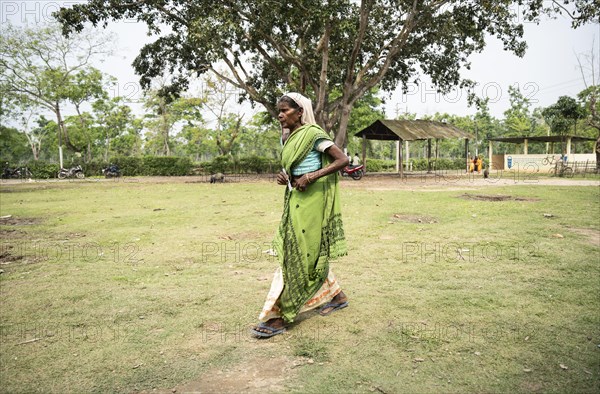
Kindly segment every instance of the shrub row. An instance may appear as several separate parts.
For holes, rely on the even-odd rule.
[[[103,160],[94,160],[88,163],[74,163],[66,168],[80,164],[87,176],[101,176],[103,168],[107,167],[110,163],[118,165],[123,176],[173,176],[196,175],[208,175],[218,173],[232,174],[265,173],[277,173],[281,167],[278,159],[271,159],[254,155],[238,158],[230,156],[220,156],[210,161],[193,164],[188,158],[155,156],[133,157],[113,157],[108,163]],[[56,178],[59,170],[59,164],[39,161],[33,161],[25,164],[36,178],[41,179]],[[451,159],[442,158],[431,160],[432,170],[465,169],[465,159]],[[367,159],[367,172],[395,172],[395,160]],[[412,171],[420,171],[427,170],[427,158],[410,159],[412,166]]]
[[[192,162],[187,158],[157,156],[145,156],[141,157],[112,157],[108,163],[102,160],[96,160],[82,165],[85,174],[89,176],[98,175],[102,175],[102,169],[105,168],[110,164],[117,164],[123,176],[181,176],[188,175],[192,168]]]
[[[229,156],[219,156],[211,161],[193,164],[189,158],[153,156],[146,156],[142,157],[113,157],[107,162],[103,160],[93,160],[89,163],[75,162],[65,165],[66,169],[80,164],[86,176],[102,176],[102,169],[111,164],[116,164],[120,169],[122,176],[173,176],[196,175],[208,175],[220,172],[229,174],[234,173],[270,173],[277,172],[280,166],[279,160],[256,156],[251,156],[236,158]],[[35,178],[40,179],[56,178],[60,167],[57,163],[52,163],[41,161],[32,161],[24,164],[8,163],[9,168],[22,167],[28,167]]]
[[[40,161],[32,161],[27,164],[27,166],[33,175],[34,178],[41,179],[45,179],[56,178],[60,168],[59,164]]]
[[[237,158],[230,156],[219,156],[209,162],[202,162],[197,165],[193,172],[197,174],[205,175],[219,173],[234,173],[238,174],[253,173],[274,173],[279,171],[280,161],[276,159],[270,159],[254,155],[245,157]]]
[[[372,159],[367,157],[367,172],[391,172],[395,171],[396,162],[394,160]]]
[[[111,158],[110,163],[118,165],[123,175],[130,176],[175,176],[188,175],[191,171],[192,167],[192,163],[189,158],[169,157],[146,156],[142,157],[119,157]],[[40,179],[56,178],[60,167],[57,163],[51,163],[40,161],[32,161],[23,165],[12,165],[8,163],[9,168],[27,166],[35,178]],[[109,163],[99,160],[94,160],[88,163],[76,162],[65,165],[66,169],[77,165],[81,165],[86,176],[97,176],[102,175],[102,169],[108,166]]]
[[[463,158],[454,159],[442,158],[431,159],[431,170],[445,170],[464,169],[466,166],[466,160]],[[391,172],[395,171],[396,162],[393,160],[367,159],[367,172]],[[412,171],[423,171],[427,170],[427,158],[419,158],[417,159],[410,159],[409,166],[412,164]],[[485,159],[484,165],[488,162]],[[404,162],[403,165],[407,165]]]

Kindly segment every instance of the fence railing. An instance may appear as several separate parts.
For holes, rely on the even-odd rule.
[[[576,162],[570,163],[568,164],[572,166],[574,173],[578,174],[579,173],[584,174],[588,173],[593,174],[597,173],[597,162],[588,160],[584,162]]]
[[[556,176],[565,176],[569,177],[577,174],[585,176],[587,174],[598,174],[597,161],[587,160],[585,161],[568,162],[565,164],[561,161],[556,162],[554,166],[550,169],[550,174]]]

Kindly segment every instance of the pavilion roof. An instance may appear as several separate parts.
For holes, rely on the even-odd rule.
[[[354,135],[374,140],[397,140],[408,141],[434,139],[461,138],[473,139],[472,135],[448,123],[426,120],[378,120]]]
[[[595,138],[573,135],[566,135],[562,136],[556,135],[550,136],[532,136],[510,137],[500,137],[490,138],[487,140],[493,141],[513,143],[524,143],[525,139],[529,142],[558,142],[565,141],[570,138],[572,142],[585,141],[595,141]]]

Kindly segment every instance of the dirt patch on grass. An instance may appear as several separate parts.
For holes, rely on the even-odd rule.
[[[9,215],[10,216],[6,216],[0,217],[0,225],[8,225],[12,226],[13,225],[17,226],[22,225],[32,225],[37,224],[41,222],[41,219],[35,218],[20,218]]]
[[[591,245],[598,247],[600,247],[600,230],[585,228],[569,228],[569,231],[571,231],[577,234],[584,236]]]
[[[398,221],[413,223],[418,223],[431,224],[438,223],[438,220],[436,218],[428,216],[424,216],[409,214],[396,213],[389,219],[393,222]]]
[[[540,200],[536,198],[529,198],[515,197],[508,195],[491,195],[469,194],[463,194],[458,197],[466,200],[489,201],[522,201],[535,202]]]
[[[63,181],[48,179],[50,180],[37,180],[30,182],[25,182],[18,180],[5,180],[0,183],[0,193],[18,193],[37,192],[41,190],[50,190],[59,188],[62,189],[71,189],[80,187],[82,182],[91,183],[86,181],[76,182],[75,180],[67,181]]]
[[[256,231],[249,231],[245,232],[232,233],[228,234],[228,233],[219,234],[218,238],[221,240],[230,241],[253,240],[257,240],[262,238],[263,236],[262,234]]]
[[[5,229],[0,229],[0,240],[17,239],[23,238],[25,237],[27,233],[23,231],[16,229],[12,228],[9,228]]]
[[[520,386],[525,392],[531,392],[535,393],[538,392],[542,392],[544,388],[544,386],[542,383],[529,381],[523,381]]]
[[[226,369],[214,369],[207,372],[200,377],[200,379],[181,385],[171,389],[155,390],[150,392],[154,393],[170,394],[175,393],[252,393],[279,392],[285,391],[284,381],[288,378],[295,365],[291,361],[284,357],[267,358],[263,357],[243,362]]]
[[[12,245],[6,245],[1,248],[0,249],[0,266],[3,265],[7,265],[23,259],[23,256],[15,255],[11,254],[11,249],[13,249]]]

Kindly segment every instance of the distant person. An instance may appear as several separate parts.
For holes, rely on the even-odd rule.
[[[476,164],[477,172],[480,173],[481,173],[483,161],[482,161],[481,157],[477,157]]]
[[[475,165],[476,161],[475,157],[472,157],[470,161],[469,159],[469,172],[472,173],[474,172]]]
[[[359,157],[358,153],[355,153],[355,154],[352,160],[352,166],[359,166],[361,162],[361,161]]]

